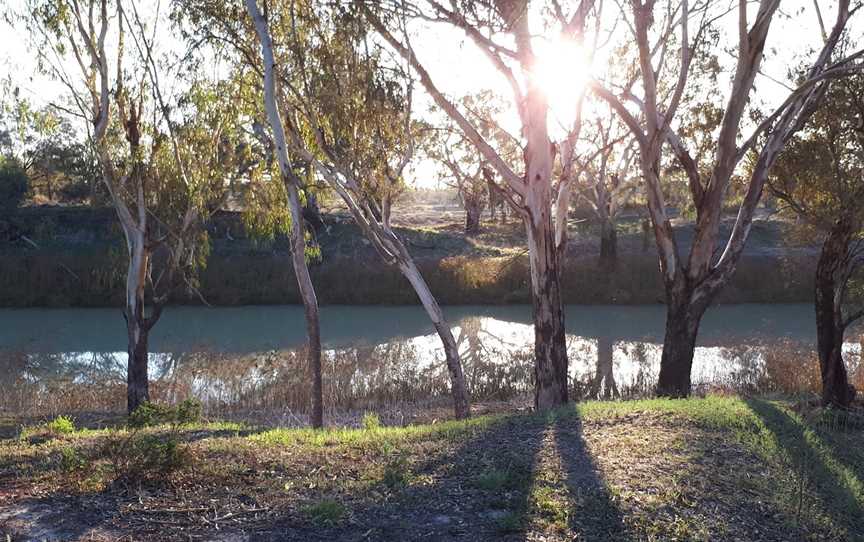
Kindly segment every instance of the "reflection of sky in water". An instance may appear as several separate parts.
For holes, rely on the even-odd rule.
[[[302,316],[292,307],[251,307],[212,309],[170,308],[152,336],[149,369],[152,380],[222,404],[260,395],[303,397],[308,394],[304,357],[298,354],[294,334],[303,334]],[[422,311],[415,307],[326,307],[322,317],[325,341],[323,355],[326,383],[336,396],[352,401],[384,389],[393,394],[446,389],[448,380],[442,347]],[[126,359],[123,323],[116,311],[73,310],[69,311],[0,311],[0,341],[0,367],[8,380],[30,383],[40,389],[45,382],[62,381],[72,385],[124,384]],[[664,307],[568,307],[568,347],[571,381],[584,383],[586,392],[595,395],[612,385],[613,395],[643,392],[654,384],[659,370]],[[764,346],[794,339],[812,353],[812,308],[808,305],[745,305],[715,309],[703,323],[692,372],[693,384],[754,384],[765,371]],[[534,333],[528,306],[506,307],[447,307],[456,337],[470,389],[491,395],[529,390]],[[849,342],[843,349],[858,362],[861,344]],[[42,315],[41,327],[34,327],[33,318]]]
[[[290,348],[301,345],[306,340],[302,306],[256,306],[252,307],[168,307],[151,333],[150,346],[154,352],[185,352],[206,349],[223,352],[247,353]],[[120,309],[0,309],[0,349],[28,352],[125,352],[126,329]],[[421,337],[433,333],[433,328],[422,308],[415,306],[324,306],[321,310],[322,337],[325,347],[381,344],[399,338]],[[746,341],[756,335],[813,340],[815,331],[812,306],[807,304],[747,304],[711,307],[701,324],[699,340],[703,347],[717,341]],[[641,340],[661,342],[666,309],[661,305],[638,306],[567,306],[566,324],[568,333],[584,337],[608,336],[616,341]],[[499,334],[523,341],[523,334],[507,324],[530,325],[531,307],[526,305],[501,306],[447,306],[444,311],[452,325],[457,326],[465,318],[484,318],[484,330],[494,336]]]

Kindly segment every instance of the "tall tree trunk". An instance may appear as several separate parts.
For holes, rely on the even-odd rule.
[[[127,385],[127,410],[131,415],[141,404],[150,401],[149,390],[148,359],[148,338],[149,332],[143,324],[134,317],[127,317],[128,346]]]
[[[668,296],[666,326],[658,382],[656,392],[658,396],[681,398],[689,396],[691,389],[691,373],[697,335],[702,316],[707,308],[705,303],[695,304],[690,301],[693,297],[693,289],[685,288],[678,293]]]
[[[464,204],[466,215],[465,233],[468,235],[474,235],[480,233],[480,226],[482,210],[482,202],[477,198],[464,198]]]
[[[305,256],[306,247],[302,217],[302,208],[297,187],[286,177],[285,184],[288,193],[292,216],[290,237],[293,268],[304,307],[304,313],[307,330],[307,361],[312,383],[311,425],[315,428],[323,428],[323,391],[320,330],[319,309],[316,295]]]
[[[617,231],[613,220],[607,218],[601,221],[600,258],[601,264],[607,267],[614,267],[617,262]]]
[[[264,103],[269,123],[272,129],[281,176],[287,192],[292,216],[291,241],[292,262],[304,306],[308,343],[307,348],[308,364],[312,377],[312,403],[311,425],[316,428],[323,428],[323,397],[321,367],[321,348],[318,303],[305,258],[305,243],[303,223],[303,211],[299,196],[300,181],[293,169],[287,151],[284,127],[279,112],[276,100],[275,75],[275,63],[272,45],[267,22],[259,11],[256,0],[246,0],[247,9],[254,22],[261,46],[264,69]]]
[[[841,302],[844,276],[843,269],[852,235],[852,229],[849,224],[838,221],[829,234],[823,245],[817,266],[815,284],[815,304],[817,335],[817,350],[819,358],[822,387],[822,405],[847,408],[853,399],[854,391],[850,386],[842,352],[845,327],[843,320]]]
[[[470,401],[456,341],[449,326],[444,318],[443,312],[428,287],[428,286],[413,261],[409,259],[400,261],[398,265],[399,269],[412,285],[428,315],[431,319],[444,348],[446,364],[450,377],[456,419],[463,419],[470,416]]]
[[[535,408],[542,409],[553,408],[568,402],[568,363],[565,330],[565,318],[560,286],[559,261],[552,233],[551,220],[547,227],[536,227],[527,216],[525,220],[528,234],[529,254],[532,282],[533,317],[535,334]]]
[[[146,280],[150,257],[146,244],[146,221],[143,228],[124,227],[129,255],[126,283],[126,304],[124,312],[127,328],[127,410],[130,415],[144,402],[149,401],[148,352],[148,336],[149,330],[144,311]]]

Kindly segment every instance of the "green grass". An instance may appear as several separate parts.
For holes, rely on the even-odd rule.
[[[345,507],[337,501],[330,499],[326,499],[307,506],[305,511],[314,523],[321,525],[333,525],[343,518],[346,513]]]
[[[375,415],[366,416],[361,428],[299,429],[257,429],[234,423],[192,423],[177,430],[178,445],[189,451],[188,459],[147,483],[156,485],[166,507],[228,506],[241,494],[254,497],[258,507],[289,514],[313,532],[338,538],[342,529],[369,531],[396,522],[391,531],[370,531],[372,538],[439,536],[458,521],[481,541],[530,531],[547,540],[594,539],[648,539],[663,540],[758,539],[757,526],[767,518],[778,518],[771,528],[787,539],[864,540],[864,430],[856,423],[819,410],[800,415],[790,402],[728,397],[711,397],[682,400],[658,399],[616,402],[586,402],[539,414],[501,414],[408,427],[384,427]],[[126,428],[74,429],[58,438],[6,440],[0,447],[0,477],[15,476],[20,487],[37,486],[43,498],[110,491],[116,475],[106,443],[132,434]],[[171,425],[142,428],[138,433],[157,439],[173,431]],[[44,424],[22,431],[30,435],[48,430]],[[587,474],[596,475],[596,483],[579,485]]]
[[[351,428],[329,428],[318,430],[304,428],[298,429],[274,429],[255,434],[248,437],[255,443],[271,446],[283,446],[290,445],[315,448],[347,446],[358,447],[386,447],[410,441],[437,439],[452,439],[487,428],[496,421],[501,419],[501,416],[483,416],[464,421],[449,421],[428,425],[412,425],[404,427],[380,427],[375,430]]]
[[[73,421],[70,417],[64,416],[60,416],[46,424],[46,428],[51,432],[58,434],[69,434],[75,432],[75,426]]]
[[[483,472],[475,478],[475,483],[478,488],[489,491],[497,491],[515,485],[516,479],[512,471],[494,468]]]

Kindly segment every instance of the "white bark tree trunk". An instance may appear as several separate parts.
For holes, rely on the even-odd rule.
[[[307,360],[312,375],[313,393],[311,421],[313,427],[319,428],[323,427],[323,400],[319,311],[317,299],[305,257],[305,241],[302,212],[299,194],[299,181],[292,168],[288,155],[284,128],[276,102],[275,73],[275,63],[270,35],[267,23],[258,9],[256,0],[246,0],[247,9],[254,23],[261,44],[264,69],[264,105],[273,134],[280,171],[288,196],[292,218],[291,237],[292,263],[303,302],[307,329]]]

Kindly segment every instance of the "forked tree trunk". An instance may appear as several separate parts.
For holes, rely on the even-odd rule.
[[[529,253],[532,281],[533,316],[535,336],[535,408],[542,410],[562,405],[568,401],[568,388],[567,359],[564,310],[562,301],[558,260],[552,233],[551,223],[545,228],[537,228],[526,218],[526,228],[528,232]]]
[[[658,396],[681,398],[689,396],[691,389],[691,373],[697,335],[702,316],[707,308],[706,304],[694,304],[689,301],[693,296],[692,290],[684,290],[673,300],[667,301],[667,316],[660,370],[656,392]]]
[[[608,267],[614,267],[617,262],[617,232],[615,224],[612,220],[607,218],[601,222],[600,257],[601,264]]]
[[[564,315],[560,285],[559,253],[563,251],[567,228],[559,230],[559,243],[556,242],[553,220],[552,181],[557,149],[550,139],[547,123],[549,109],[545,94],[534,78],[528,77],[525,92],[518,91],[522,133],[526,143],[523,150],[524,174],[516,174],[475,128],[435,85],[429,74],[411,50],[394,37],[368,6],[361,4],[362,13],[379,34],[409,63],[432,98],[461,129],[486,161],[503,177],[508,193],[517,196],[527,234],[532,284],[533,316],[535,331],[535,409],[550,409],[568,401],[567,360]],[[531,72],[535,58],[531,43],[532,37],[523,2],[501,2],[496,4],[507,23],[507,31],[514,36],[518,60],[524,73]],[[569,190],[559,190],[557,198],[562,204],[569,201]],[[446,7],[442,12],[457,23],[456,15],[447,13]],[[478,37],[466,30],[474,40]],[[566,214],[566,204],[562,208]]]
[[[849,224],[838,221],[824,242],[817,266],[815,286],[815,304],[817,335],[817,350],[819,358],[822,387],[822,402],[824,406],[847,408],[854,398],[854,388],[850,387],[842,352],[845,327],[842,314],[842,305],[839,301],[845,284],[842,283],[844,274],[842,268],[847,257],[852,235],[852,229]]]
[[[449,326],[444,318],[443,312],[429,289],[427,284],[412,260],[406,260],[399,263],[398,267],[402,273],[409,281],[420,299],[423,306],[431,320],[443,345],[447,369],[450,375],[455,415],[456,419],[463,419],[470,416],[470,402],[460,357],[455,339]]]

